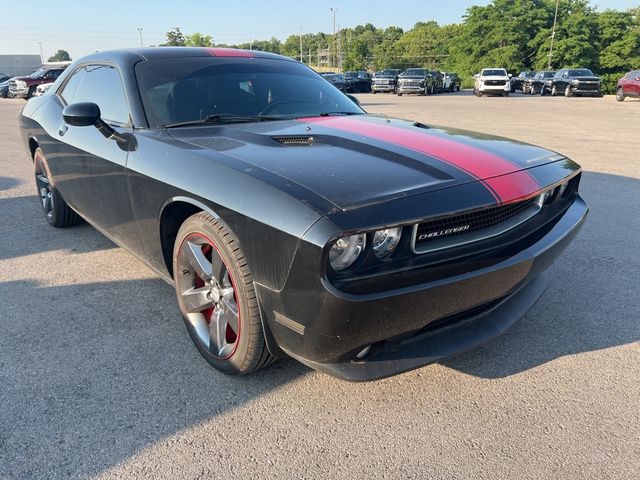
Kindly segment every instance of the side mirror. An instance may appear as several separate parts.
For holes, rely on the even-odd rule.
[[[638,75],[635,77],[635,81],[640,81],[640,75]]]
[[[474,73],[473,78],[479,78],[480,75],[479,74],[475,74]]]
[[[68,105],[62,111],[64,122],[69,125],[81,127],[90,126],[95,126],[98,131],[106,138],[115,140],[118,142],[126,141],[123,135],[119,134],[109,125],[101,119],[101,113],[98,105],[91,102],[81,102]]]
[[[347,97],[354,103],[359,106],[360,106],[360,102],[359,101],[355,96],[350,94],[346,94]]]
[[[508,74],[508,77],[511,78],[512,78],[512,74]]]
[[[63,118],[65,123],[72,126],[96,126],[100,120],[101,114],[100,109],[97,104],[90,102],[81,102],[68,105],[63,109]]]

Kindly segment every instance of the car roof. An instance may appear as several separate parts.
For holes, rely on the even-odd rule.
[[[296,60],[283,56],[267,52],[229,48],[185,47],[149,47],[145,48],[136,48],[112,50],[106,50],[88,55],[79,60],[83,62],[90,61],[121,61],[144,60],[165,59],[195,57],[228,57],[251,58],[275,58],[288,61],[296,62]]]

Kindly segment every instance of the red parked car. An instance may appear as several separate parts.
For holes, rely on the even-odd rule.
[[[616,99],[621,102],[627,97],[640,98],[640,70],[635,70],[629,72],[617,82],[616,93]]]
[[[63,64],[50,64],[44,66],[27,76],[14,77],[9,80],[9,96],[29,99],[34,95],[38,86],[42,84],[54,82],[66,68],[70,62],[66,62]]]

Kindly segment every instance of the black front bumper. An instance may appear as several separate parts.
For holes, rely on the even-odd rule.
[[[589,210],[581,197],[577,198],[546,234],[527,248],[493,265],[427,283],[385,292],[361,295],[349,294],[335,289],[324,279],[320,287],[307,283],[301,278],[292,278],[282,292],[272,292],[258,286],[258,293],[265,312],[275,312],[273,318],[267,317],[270,334],[282,351],[310,367],[347,380],[359,381],[379,379],[425,365],[480,344],[500,334],[527,312],[541,296],[546,284],[540,275],[567,247],[581,227]],[[355,359],[358,352],[371,344],[371,351],[361,360]]]

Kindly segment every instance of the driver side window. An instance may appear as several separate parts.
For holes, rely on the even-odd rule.
[[[101,112],[101,116],[106,122],[121,125],[130,124],[129,110],[120,75],[116,68],[108,65],[88,65],[80,68],[74,72],[63,88],[61,95],[67,104],[79,102],[92,102],[98,105]]]

